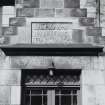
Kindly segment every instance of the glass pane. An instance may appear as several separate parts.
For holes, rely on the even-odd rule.
[[[31,105],[42,105],[42,97],[40,96],[32,96],[31,99]]]
[[[61,90],[61,94],[70,94],[71,92],[71,90],[68,90],[64,89],[66,90]]]
[[[59,105],[59,96],[55,96],[55,105]]]
[[[77,90],[73,90],[73,94],[77,94]]]
[[[42,94],[42,90],[31,90],[31,93],[34,94]]]
[[[26,90],[25,93],[25,94],[29,95],[30,94],[30,90]]]
[[[71,105],[71,96],[61,96],[61,105]]]
[[[43,90],[43,94],[47,94],[47,90]]]
[[[44,96],[43,99],[43,105],[47,105],[47,96]]]
[[[61,91],[57,89],[56,91],[55,89],[55,94],[59,94],[59,91]]]
[[[26,96],[25,101],[25,105],[30,105],[30,97],[28,96]]]
[[[73,96],[73,105],[77,105],[77,96]]]

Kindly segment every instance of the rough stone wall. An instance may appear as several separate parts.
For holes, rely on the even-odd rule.
[[[8,6],[2,7],[2,12],[1,10],[2,18],[2,34],[0,39],[0,43],[3,44],[8,44],[27,43],[31,44],[31,35],[33,34],[31,31],[31,22],[36,22],[34,21],[38,18],[40,18],[40,20],[43,20],[43,18],[47,18],[47,21],[51,20],[51,18],[55,19],[53,20],[54,22],[57,18],[59,20],[61,17],[61,22],[65,19],[63,18],[71,20],[71,26],[69,30],[71,30],[70,32],[66,32],[64,29],[62,33],[62,31],[58,30],[60,34],[64,34],[66,33],[68,34],[64,35],[66,38],[66,35],[70,37],[71,37],[69,43],[90,43],[100,45],[104,45],[105,42],[104,37],[101,33],[105,31],[98,27],[98,22],[96,14],[97,13],[96,9],[97,7],[96,0],[16,0],[16,4],[15,7],[11,6]],[[58,34],[56,38],[56,39],[61,41],[55,41],[54,43],[56,42],[63,43],[63,40],[68,41],[67,39],[59,39],[63,37],[60,37]],[[38,39],[38,37],[42,37],[41,36],[43,32],[40,30],[39,36],[34,39]],[[41,41],[38,42],[34,41],[34,43],[42,43],[40,42],[46,43],[41,40]],[[52,41],[51,41],[52,43],[55,39],[53,41],[53,37],[51,37]],[[71,33],[70,35],[67,33]],[[45,34],[49,34],[49,31],[48,33]]]
[[[101,34],[101,28],[97,27],[97,23],[96,14],[96,5],[97,7],[95,0],[79,0],[66,0],[39,0],[26,0],[16,0],[16,5],[15,7],[11,6],[7,6],[0,8],[0,39],[0,43],[1,45],[5,44],[7,45],[12,44],[23,43],[27,43],[31,44],[31,22],[36,22],[40,21],[44,22],[53,21],[60,22],[64,21],[72,23],[70,27],[72,31],[71,33],[70,42],[74,43],[89,43],[97,45],[101,44],[104,45],[104,38]],[[105,65],[105,58],[104,56],[94,57],[34,57],[19,57],[13,56],[15,57],[9,57],[4,55],[1,50],[0,63],[0,105],[20,105],[21,95],[21,69],[42,68],[48,68],[49,64],[50,61],[53,60],[55,64],[56,68],[80,69],[82,70],[81,79],[81,101],[82,105],[105,105],[105,68],[104,63]],[[103,29],[102,32],[104,32],[104,9],[102,9],[104,6],[104,0],[101,0],[101,4],[102,6],[101,11],[103,11],[103,14],[101,16],[102,21],[101,25]],[[37,42],[35,40],[35,43],[41,43],[41,41]],[[64,42],[62,38],[60,42]],[[40,36],[43,32],[40,31]],[[42,42],[45,44],[46,40]],[[65,39],[66,43],[68,38]],[[51,43],[51,41],[48,42]]]

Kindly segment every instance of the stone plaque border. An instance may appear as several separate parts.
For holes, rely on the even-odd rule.
[[[51,21],[45,21],[39,22],[41,21],[37,22],[39,21],[35,22],[31,22],[31,44],[33,44],[32,37],[33,37],[32,32],[32,28],[33,24],[38,23],[36,24],[46,23],[50,23],[55,24],[53,23],[64,24],[62,23],[67,24],[72,24],[72,22],[67,21],[69,22],[65,21],[61,22],[62,21],[53,21],[55,22]],[[53,30],[53,29],[52,28],[52,30]]]

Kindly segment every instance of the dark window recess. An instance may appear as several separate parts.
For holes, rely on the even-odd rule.
[[[15,4],[15,0],[0,0],[0,6],[14,6]]]

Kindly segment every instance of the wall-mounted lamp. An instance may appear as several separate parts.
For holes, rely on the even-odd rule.
[[[53,70],[50,70],[49,73],[50,76],[53,76],[54,74]]]
[[[50,67],[48,67],[50,77],[51,76],[55,75],[54,74],[55,66],[53,60],[50,64]]]

